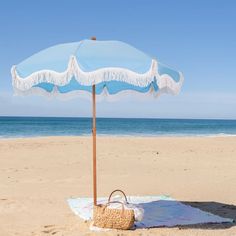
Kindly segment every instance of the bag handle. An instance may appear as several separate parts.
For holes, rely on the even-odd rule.
[[[124,196],[126,204],[128,204],[127,198],[125,194],[122,190],[116,189],[118,190],[114,190],[110,195],[108,199],[108,203],[112,202],[111,201],[111,199],[112,195],[116,192],[118,192],[122,193],[123,197]]]

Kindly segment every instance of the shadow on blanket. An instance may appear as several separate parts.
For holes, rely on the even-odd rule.
[[[209,229],[223,229],[230,228],[234,226],[236,226],[236,206],[234,205],[230,205],[222,203],[216,202],[191,202],[183,201],[182,203],[186,205],[193,206],[191,207],[197,208],[203,211],[208,212],[212,214],[220,216],[221,217],[234,219],[232,223],[220,223],[222,224],[216,223],[200,224],[192,225],[182,226],[179,228],[190,228]]]

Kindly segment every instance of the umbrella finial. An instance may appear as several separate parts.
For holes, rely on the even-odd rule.
[[[93,36],[92,35],[91,40],[96,40],[96,38],[97,37]]]

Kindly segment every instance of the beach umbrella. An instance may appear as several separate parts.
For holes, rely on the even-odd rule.
[[[65,97],[79,95],[85,93],[92,94],[93,116],[93,126],[92,130],[93,136],[93,191],[94,205],[97,205],[97,182],[96,159],[96,96],[104,94],[113,95],[122,92],[129,92],[133,91],[141,93],[150,93],[157,96],[163,93],[178,94],[181,88],[183,81],[183,74],[161,63],[156,59],[137,49],[130,45],[120,41],[97,41],[94,36],[90,40],[61,44],[50,47],[35,54],[18,64],[12,67],[11,71],[12,77],[12,83],[14,88],[15,94],[23,95],[30,94],[38,94],[56,97]]]

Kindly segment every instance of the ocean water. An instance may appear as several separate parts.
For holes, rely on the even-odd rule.
[[[155,119],[111,118],[97,118],[97,135],[126,136],[219,136],[236,135],[236,120],[211,120],[189,119]],[[91,135],[92,122],[92,118],[69,118],[35,117],[0,117],[0,138],[34,137],[43,136],[86,136]]]

